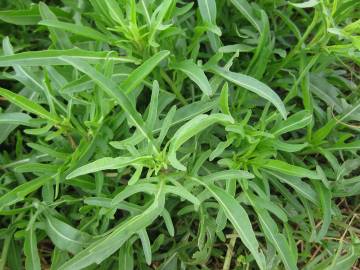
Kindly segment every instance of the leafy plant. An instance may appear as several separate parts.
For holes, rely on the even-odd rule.
[[[0,137],[0,218],[1,269],[196,269],[352,269],[360,256],[359,226],[360,162],[360,138],[359,134],[360,108],[359,81],[360,46],[359,1],[312,0],[305,2],[228,0],[224,1],[134,0],[49,1],[36,3],[29,0],[2,1],[0,15],[2,33]]]

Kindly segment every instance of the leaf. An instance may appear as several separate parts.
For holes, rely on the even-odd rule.
[[[232,72],[220,67],[212,66],[210,70],[220,76],[233,83],[250,91],[255,93],[265,99],[271,102],[278,110],[284,119],[286,119],[287,112],[283,103],[278,95],[269,87],[256,79],[249,76],[238,73]]]
[[[0,197],[0,209],[4,207],[9,206],[23,200],[25,196],[26,196],[32,192],[35,191],[44,185],[48,182],[52,180],[52,176],[42,176],[35,179],[26,182],[22,184],[18,185],[13,189]]]
[[[136,87],[142,83],[143,81],[153,70],[160,62],[169,56],[170,52],[168,51],[160,51],[148,59],[140,66],[130,73],[128,77],[121,83],[121,88],[124,89],[125,93],[129,93],[133,91]]]
[[[61,120],[58,116],[51,113],[44,109],[43,107],[36,103],[30,100],[23,96],[14,93],[6,89],[0,87],[0,95],[6,98],[9,102],[13,103],[23,109],[27,111],[35,114],[54,123],[57,123],[61,121]]]
[[[63,60],[62,57],[68,57],[72,59],[78,59],[86,61],[89,63],[99,63],[106,60],[129,63],[135,63],[138,61],[132,58],[113,56],[109,56],[115,53],[110,51],[109,52],[105,51],[98,52],[94,51],[89,51],[76,48],[77,49],[61,50],[30,51],[11,55],[4,56],[0,56],[0,66],[3,67],[16,65],[25,66],[34,66],[57,65],[68,65],[69,63]]]
[[[261,167],[279,172],[289,175],[300,177],[303,177],[313,179],[320,179],[316,172],[303,168],[298,166],[292,165],[283,161],[277,160],[268,160],[263,164],[261,164]]]
[[[176,63],[176,65],[174,65],[174,68],[179,70],[186,74],[189,78],[197,84],[203,93],[203,94],[207,96],[211,96],[212,94],[212,90],[209,82],[202,69],[190,60],[186,60],[179,63]]]
[[[254,175],[246,171],[240,170],[227,170],[225,171],[219,171],[211,174],[205,175],[207,176],[202,177],[204,182],[208,183],[212,183],[216,181],[222,180],[237,179],[250,179],[254,178]]]
[[[112,206],[114,206],[120,203],[126,199],[127,198],[137,193],[145,193],[152,194],[156,193],[157,189],[156,185],[148,183],[138,183],[135,185],[129,185],[124,188],[124,190],[123,190],[114,197],[111,202],[112,204]]]
[[[198,0],[198,4],[202,18],[203,18],[203,20],[209,23],[216,25],[216,1],[214,0]]]
[[[158,107],[159,89],[159,85],[157,81],[155,80],[153,83],[153,84],[150,103],[148,107],[148,115],[146,120],[149,130],[153,130],[156,122],[158,118]]]
[[[119,4],[114,0],[106,0],[104,1],[107,6],[110,13],[111,18],[122,26],[126,25],[125,24],[125,23],[122,11],[120,8]]]
[[[325,187],[321,182],[314,182],[314,185],[316,190],[319,197],[320,204],[323,215],[322,224],[320,229],[316,237],[319,242],[325,237],[328,231],[329,227],[331,223],[331,194],[330,190]]]
[[[165,201],[165,197],[163,191],[164,183],[160,182],[158,191],[155,196],[152,204],[144,211],[141,214],[131,217],[124,222],[115,227],[111,233],[106,236],[99,239],[91,244],[85,249],[80,252],[61,266],[58,270],[63,270],[82,269],[94,263],[98,264],[110,256],[115,252],[133,235],[142,229],[144,229],[149,225],[161,214]]]
[[[290,270],[294,270],[298,269],[296,265],[297,265],[296,259],[294,257],[290,247],[286,240],[285,236],[279,233],[277,225],[265,209],[259,203],[258,197],[253,194],[249,192],[245,192],[247,197],[255,209],[261,225],[261,227],[267,239],[273,244],[280,256],[283,262],[286,269]]]
[[[115,99],[117,103],[118,103],[145,138],[147,138],[149,142],[151,142],[155,150],[157,151],[152,134],[148,131],[144,122],[140,114],[136,110],[126,95],[125,95],[123,90],[116,87],[116,84],[107,78],[102,74],[85,62],[80,60],[76,60],[69,58],[64,58],[64,60],[78,69],[89,76],[98,85],[99,85],[102,90]]]
[[[116,158],[106,157],[102,158],[90,163],[76,169],[69,174],[66,178],[66,179],[70,179],[83,175],[100,171],[105,170],[111,170],[118,169],[131,165],[131,166],[138,165],[144,165],[144,162],[148,161],[153,159],[152,156],[144,156],[135,158],[129,157],[120,157]]]
[[[175,233],[175,231],[173,223],[171,217],[169,213],[165,208],[162,213],[162,216],[164,220],[166,227],[170,236],[174,237]]]
[[[220,29],[216,24],[217,11],[216,2],[215,0],[197,0],[200,11],[201,16],[206,25],[209,29],[211,32],[208,31],[207,35],[209,39],[211,47],[212,47],[213,51],[217,51],[220,46],[221,46],[221,42],[218,36],[222,34]]]
[[[216,101],[212,101],[208,102],[198,101],[184,106],[176,110],[171,123],[171,127],[181,123],[192,119],[198,115],[202,114],[211,110],[216,107],[218,102]],[[153,132],[159,132],[162,128],[162,126],[163,122],[159,122],[156,126],[156,128]]]
[[[128,241],[120,248],[119,253],[119,261],[118,270],[132,270],[134,269],[134,265],[133,250],[131,243],[128,243],[131,241]]]
[[[296,152],[300,151],[309,145],[308,143],[296,144],[288,143],[281,140],[273,140],[272,142],[271,140],[271,145],[275,148],[281,151],[292,153],[292,152]]]
[[[287,119],[281,122],[280,123],[277,127],[272,130],[272,134],[276,136],[302,128],[303,128],[309,125],[312,121],[312,114],[306,111],[301,111],[299,112],[294,114]]]
[[[22,125],[29,126],[33,126],[35,125],[31,123],[32,118],[27,114],[18,112],[13,112],[15,113],[1,113],[0,116],[0,124]]]
[[[27,146],[44,154],[58,159],[65,160],[69,157],[69,153],[61,152],[58,151],[49,146],[49,147],[44,145],[33,143],[28,143]]]
[[[29,10],[1,10],[0,13],[0,20],[2,20],[5,22],[17,25],[36,25],[41,18],[37,9],[33,8]]]
[[[305,198],[317,205],[318,204],[318,200],[317,195],[313,188],[308,184],[300,179],[296,177],[285,175],[275,172],[271,171],[267,171],[267,173],[275,177],[281,181],[281,182],[285,183],[291,187],[297,192]]]
[[[289,2],[289,4],[295,7],[300,8],[307,8],[314,7],[320,3],[319,0],[308,0],[308,1],[301,3],[297,3]]]
[[[186,167],[179,162],[176,157],[176,152],[181,146],[183,144],[192,137],[208,127],[216,123],[224,124],[224,125],[235,122],[231,116],[221,114],[217,114],[207,115],[203,114],[197,116],[183,125],[174,135],[172,139],[170,144],[168,158],[172,166],[177,169],[184,171],[186,170]]]
[[[61,250],[65,250],[71,253],[75,254],[79,252],[88,244],[91,239],[91,237],[87,234],[78,230],[64,222],[54,217],[49,214],[46,214],[45,230],[53,243]]]
[[[56,43],[58,48],[63,49],[71,49],[73,46],[66,32],[62,30],[49,27],[50,37],[53,41],[53,43]],[[58,21],[56,16],[46,4],[40,1],[39,6],[39,11],[42,19],[47,19],[54,20]]]
[[[174,116],[176,112],[176,106],[174,105],[170,109],[162,122],[160,133],[157,139],[158,145],[162,146],[161,145],[163,142],[165,138],[172,123]]]
[[[229,98],[228,87],[228,83],[226,82],[223,87],[221,91],[219,101],[219,105],[221,109],[222,113],[226,114],[231,115],[229,105]]]
[[[146,231],[146,229],[141,229],[138,234],[140,238],[142,245],[145,257],[146,262],[149,266],[151,264],[152,260],[152,254],[150,241],[148,235]]]
[[[251,6],[250,5],[247,0],[230,0],[231,2],[242,14],[258,31],[259,32],[261,32],[262,28],[259,21],[256,17]]]
[[[280,256],[282,261],[284,264],[286,269],[293,270],[298,269],[296,265],[296,261],[292,254],[291,250],[288,244],[284,235],[280,234],[276,224],[269,214],[263,209],[255,207],[262,229],[266,237],[274,246]]]
[[[33,270],[41,270],[40,258],[39,257],[37,245],[37,241],[35,229],[32,226],[30,229],[26,231],[25,237],[24,250],[25,258],[26,256],[25,265],[26,269]]]
[[[326,150],[333,151],[339,151],[343,150],[348,151],[355,151],[360,149],[360,141],[356,141],[348,143],[341,142],[337,143],[332,146],[326,147]]]
[[[185,188],[181,185],[179,184],[175,186],[175,187],[167,185],[165,188],[166,192],[168,193],[172,193],[179,196],[180,197],[187,200],[193,204],[196,210],[199,207],[200,203],[199,199],[196,197]]]
[[[217,201],[224,212],[229,221],[231,222],[243,243],[249,250],[255,259],[260,269],[266,269],[266,265],[265,258],[263,254],[259,249],[259,244],[257,240],[250,221],[246,212],[237,201],[222,189],[212,184],[206,184],[199,180],[199,184],[200,183],[206,187],[212,195]]]
[[[148,42],[151,46],[156,47],[159,45],[154,41],[156,32],[159,30],[167,12],[168,12],[173,2],[173,0],[164,0],[157,8],[153,13],[151,17],[151,22],[150,26]]]
[[[41,25],[63,30],[77,35],[87,37],[87,38],[99,41],[112,43],[114,40],[105,35],[100,32],[89,27],[70,23],[62,22],[61,22],[57,20],[52,20],[46,19],[48,20],[42,20],[38,23]]]

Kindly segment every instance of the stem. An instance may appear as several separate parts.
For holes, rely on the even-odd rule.
[[[231,265],[231,261],[234,254],[234,252],[233,252],[235,244],[237,237],[232,237],[229,243],[226,255],[223,266],[223,270],[229,270]]]

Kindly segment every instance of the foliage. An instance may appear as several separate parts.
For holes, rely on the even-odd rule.
[[[360,2],[352,0],[269,1],[223,0],[132,0],[46,1],[17,0],[1,2],[0,20],[2,43],[1,57],[0,175],[0,269],[181,269],[350,269],[360,256],[359,226],[360,164],[360,94],[359,90],[360,38]]]

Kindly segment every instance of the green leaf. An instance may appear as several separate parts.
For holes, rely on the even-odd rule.
[[[119,253],[119,261],[118,270],[132,270],[134,269],[134,265],[133,250],[132,245],[128,242],[127,242],[120,248]]]
[[[34,191],[35,191],[44,185],[48,182],[52,180],[52,176],[42,176],[35,179],[26,182],[17,186],[13,189],[0,197],[0,209],[4,207],[9,206],[23,200],[27,195]]]
[[[136,87],[142,83],[145,78],[149,75],[160,62],[169,56],[170,52],[168,51],[160,51],[148,59],[140,66],[130,73],[128,77],[121,83],[121,88],[124,89],[125,93],[129,93],[133,91]]]
[[[57,123],[61,121],[61,120],[58,116],[51,113],[38,104],[30,100],[23,96],[14,93],[6,89],[0,87],[0,95],[6,98],[9,102],[13,103],[23,109],[27,111],[35,114],[42,118],[46,119],[54,123]]]
[[[250,221],[248,217],[247,213],[237,201],[222,189],[212,184],[206,184],[198,181],[205,186],[220,205],[229,221],[231,222],[239,236],[242,242],[249,250],[255,259],[260,269],[266,269],[266,265],[265,258],[263,254],[259,249],[259,244],[257,240]]]
[[[314,7],[320,3],[319,0],[308,0],[308,1],[301,3],[297,3],[289,2],[289,4],[295,7],[300,8],[307,8]]]
[[[153,13],[151,17],[151,22],[150,26],[148,42],[151,46],[156,47],[159,45],[154,41],[156,33],[159,29],[160,28],[163,21],[173,2],[173,0],[164,0],[157,8]]]
[[[216,181],[222,180],[235,179],[250,179],[254,178],[254,175],[246,171],[240,170],[228,170],[224,171],[220,171],[210,174],[207,175],[203,177],[203,181],[207,183],[212,183]]]
[[[281,151],[292,153],[292,152],[296,152],[300,151],[309,145],[308,143],[296,144],[288,143],[278,139],[279,140],[275,140],[271,141],[271,145],[275,148]]]
[[[146,120],[149,130],[153,130],[156,122],[158,118],[158,113],[159,85],[157,81],[155,80],[153,83],[153,84],[150,103],[148,107],[148,115]]]
[[[228,83],[226,82],[223,87],[220,94],[219,104],[221,109],[222,113],[226,114],[231,115],[229,105],[229,98],[228,87]]]
[[[175,105],[171,107],[171,108],[163,120],[161,128],[160,133],[157,139],[158,145],[162,146],[160,145],[162,144],[164,140],[166,135],[167,135],[168,131],[171,126],[174,116],[176,112],[176,107]]]
[[[47,26],[52,28],[59,29],[75,34],[81,36],[83,36],[90,39],[99,41],[112,43],[114,40],[105,35],[100,32],[89,27],[71,23],[61,22],[57,20],[52,20],[46,19],[48,20],[42,20],[38,23],[41,25]]]
[[[290,270],[294,270],[298,269],[296,260],[293,256],[289,245],[286,240],[285,236],[279,233],[277,225],[268,213],[258,202],[257,197],[253,194],[249,192],[246,192],[247,197],[255,209],[261,225],[261,227],[267,239],[272,243],[279,254],[283,262],[286,269]]]
[[[149,266],[151,264],[152,260],[152,254],[150,241],[148,235],[146,231],[146,229],[141,229],[138,234],[140,238],[142,245],[145,257],[146,262]]]
[[[263,164],[259,165],[264,168],[282,173],[293,176],[302,177],[313,179],[320,179],[316,172],[312,171],[308,169],[293,165],[290,164],[286,162],[278,160],[267,160]]]
[[[155,151],[157,151],[152,134],[148,131],[144,122],[140,114],[136,110],[122,89],[118,89],[115,83],[107,78],[102,74],[85,62],[80,60],[76,60],[66,57],[64,60],[78,69],[89,76],[99,87],[110,96],[116,100],[116,101],[121,107],[125,112],[129,118],[135,125],[145,138],[152,143]]]
[[[329,227],[331,223],[331,194],[330,190],[325,187],[321,182],[314,182],[314,185],[316,190],[319,197],[320,204],[323,215],[321,228],[320,229],[316,237],[319,242],[325,237],[328,231]]]
[[[355,151],[360,149],[360,141],[353,141],[355,142],[345,143],[343,142],[337,143],[332,146],[326,147],[326,150],[333,151],[339,151],[343,150],[348,151]]]
[[[32,118],[27,114],[18,112],[13,112],[15,113],[1,113],[0,116],[0,124],[22,125],[29,126],[33,126],[35,125],[31,123]]]
[[[233,83],[250,91],[255,93],[265,99],[271,102],[278,110],[284,119],[286,119],[287,113],[284,105],[279,96],[269,87],[256,79],[249,76],[238,73],[232,72],[220,67],[212,66],[210,70],[220,76]]]
[[[205,74],[201,68],[190,60],[186,60],[179,63],[174,64],[174,68],[184,73],[193,81],[197,84],[203,93],[203,94],[207,96],[211,96],[213,93],[209,82]]]
[[[137,60],[130,58],[124,57],[114,56],[115,53],[110,51],[109,52],[105,51],[98,52],[94,51],[89,51],[76,48],[77,49],[61,50],[56,50],[34,51],[25,52],[6,56],[0,56],[0,66],[3,67],[16,65],[25,66],[34,66],[57,65],[68,65],[69,63],[63,60],[62,57],[68,57],[71,59],[78,59],[86,61],[89,63],[99,63],[108,60],[118,62],[132,63],[136,63]]]
[[[33,270],[41,270],[40,258],[39,257],[37,245],[36,231],[32,226],[31,228],[27,230],[25,235],[24,252],[26,258],[25,263],[25,265],[26,269]]]
[[[197,116],[183,125],[174,135],[172,139],[170,144],[168,158],[172,166],[180,170],[185,171],[187,168],[178,161],[176,156],[176,152],[181,146],[183,144],[192,137],[194,136],[208,127],[216,123],[219,123],[224,125],[229,124],[234,122],[233,118],[230,116],[222,114],[217,114],[207,115],[203,114]]]
[[[37,9],[33,8],[34,9],[26,10],[1,10],[0,13],[0,20],[2,20],[5,22],[17,25],[36,25],[39,21],[41,18]]]
[[[98,264],[110,256],[115,252],[133,235],[142,229],[144,229],[154,221],[161,213],[165,203],[164,186],[163,180],[159,185],[158,191],[155,196],[152,204],[144,211],[141,214],[131,217],[114,228],[110,234],[92,243],[85,249],[77,254],[61,266],[58,270],[63,270],[82,269],[94,263]]]
[[[208,102],[198,101],[184,106],[176,110],[171,123],[171,127],[181,123],[192,119],[198,115],[202,114],[209,111],[213,109],[217,106],[218,102],[216,101],[212,101]],[[159,132],[162,128],[162,126],[163,122],[159,122],[154,132]]]
[[[68,224],[54,217],[49,214],[46,214],[45,230],[52,241],[59,249],[68,251],[69,252],[75,254],[79,252],[88,244],[91,239],[89,235],[76,229]]]
[[[277,179],[293,188],[295,191],[305,198],[317,205],[318,205],[318,200],[317,195],[315,191],[310,185],[303,181],[299,178],[292,176],[285,175],[281,173],[271,171],[267,171],[267,173],[277,178]]]
[[[53,41],[53,43],[56,43],[59,48],[62,49],[69,49],[73,47],[73,46],[66,32],[62,30],[49,27],[50,37]],[[39,11],[42,19],[44,20],[48,19],[57,21],[57,17],[56,16],[46,4],[40,1],[39,6]]]
[[[258,19],[256,17],[252,8],[248,2],[247,0],[230,0],[231,2],[252,25],[259,31],[257,32],[261,32],[262,28],[260,23]]]
[[[214,0],[198,0],[198,3],[201,15],[205,22],[212,23],[212,24],[216,25],[216,1]]]
[[[292,254],[292,253],[284,235],[280,234],[278,231],[277,225],[274,221],[266,211],[262,209],[257,209],[257,213],[260,221],[261,226],[265,234],[267,239],[273,244],[280,256],[285,266],[285,268],[291,270],[298,269],[296,265],[296,261]]]
[[[308,126],[312,121],[312,116],[309,112],[305,111],[301,111],[299,112],[294,114],[287,119],[283,121],[272,130],[272,133],[276,136],[289,132]]]
[[[100,171],[105,170],[110,170],[119,169],[128,166],[144,165],[148,161],[153,160],[152,156],[143,156],[135,158],[131,157],[120,157],[116,158],[106,157],[102,158],[90,163],[76,169],[69,174],[66,178],[66,179],[70,179],[83,175]]]

